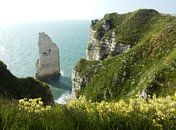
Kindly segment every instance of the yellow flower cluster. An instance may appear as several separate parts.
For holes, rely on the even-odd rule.
[[[135,120],[136,118],[137,120],[140,118],[150,120],[153,124],[151,125],[158,127],[163,127],[161,122],[168,120],[169,122],[171,118],[176,124],[176,93],[174,96],[170,96],[157,98],[156,97],[155,95],[147,101],[137,98],[127,100],[129,101],[123,101],[125,100],[106,102],[108,101],[96,102],[92,102],[84,97],[82,95],[79,99],[68,102],[67,106],[69,109],[72,108],[77,108],[88,113],[91,117],[90,118],[95,117],[93,116],[98,115],[102,121],[110,121],[122,118],[125,119],[131,119]]]
[[[43,104],[43,100],[42,102],[41,98],[30,99],[24,98],[25,99],[20,99],[19,101],[18,108],[19,106],[19,110],[24,110],[31,113],[33,112],[34,113],[39,113],[50,110],[51,108],[51,106],[44,106]]]

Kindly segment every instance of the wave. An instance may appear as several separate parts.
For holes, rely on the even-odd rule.
[[[59,98],[55,100],[56,103],[61,104],[66,104],[70,98],[71,96],[70,92],[66,91],[68,92],[66,92],[59,97]]]
[[[64,71],[62,70],[60,70],[61,76],[65,76]]]

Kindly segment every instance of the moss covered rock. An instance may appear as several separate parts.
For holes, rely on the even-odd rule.
[[[7,71],[7,67],[1,60],[0,63],[0,95],[4,97],[7,97],[11,99],[31,98],[36,98],[41,97],[44,103],[47,104],[53,104],[53,97],[50,89],[48,85],[39,81],[34,79],[35,78],[30,77],[26,78],[18,78],[12,74],[8,69]]]

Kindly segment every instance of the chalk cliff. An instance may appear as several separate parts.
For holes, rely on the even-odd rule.
[[[115,32],[113,31],[111,31],[109,36],[105,38],[101,39],[97,37],[97,30],[94,30],[93,27],[98,21],[99,20],[92,20],[91,26],[90,27],[90,31],[88,41],[88,46],[86,52],[86,60],[91,61],[97,61],[106,59],[109,56],[114,56],[126,51],[130,48],[130,45],[124,44],[117,42],[116,41],[115,36]],[[74,68],[72,74],[72,97],[75,98],[79,97],[79,94],[82,88],[90,81],[90,77],[89,77],[86,75],[81,75],[78,70]],[[102,33],[104,34],[109,31],[111,27],[109,23],[108,25],[108,22],[104,22],[104,23],[102,26],[101,34]]]
[[[37,60],[36,69],[36,78],[43,81],[47,80],[51,78],[54,78],[60,75],[59,54],[59,50],[56,44],[52,42],[51,38],[46,34],[43,32],[41,33],[39,33],[38,45],[39,49],[39,59]]]
[[[78,98],[81,90],[83,86],[85,86],[89,80],[89,78],[85,76],[81,76],[81,75],[78,71],[74,70],[73,69],[72,76],[72,95],[71,95],[73,99]]]
[[[130,47],[130,45],[123,44],[121,43],[117,43],[115,39],[115,33],[116,32],[112,31],[110,36],[109,37],[102,40],[100,40],[97,38],[96,37],[97,31],[93,30],[93,28],[91,28],[90,31],[89,35],[88,46],[86,52],[87,56],[87,60],[96,60],[94,61],[102,60],[108,57],[109,56],[113,55],[113,56],[121,53],[129,49]],[[108,29],[108,25],[107,28],[104,24],[104,28]]]
[[[176,17],[174,16],[161,14],[155,10],[149,9],[142,9],[123,14],[111,13],[113,14],[106,14],[101,20],[93,20],[91,26],[89,37],[87,52],[87,58],[83,60],[82,58],[75,67],[72,76],[72,94],[79,98],[79,95],[83,95],[87,98],[93,101],[111,100],[117,100],[121,98],[136,97],[137,94],[141,98],[147,99],[147,95],[157,94],[157,96],[164,96],[168,94],[173,94],[176,90],[174,86],[176,77],[176,61],[175,57],[176,53],[175,49],[176,45]]]

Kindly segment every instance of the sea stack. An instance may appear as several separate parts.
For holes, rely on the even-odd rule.
[[[45,33],[43,32],[41,33],[39,33],[38,45],[39,49],[39,59],[37,60],[36,67],[36,78],[42,81],[46,81],[50,79],[58,77],[60,75],[60,71],[59,54],[59,50],[56,44],[52,42],[51,38]]]

